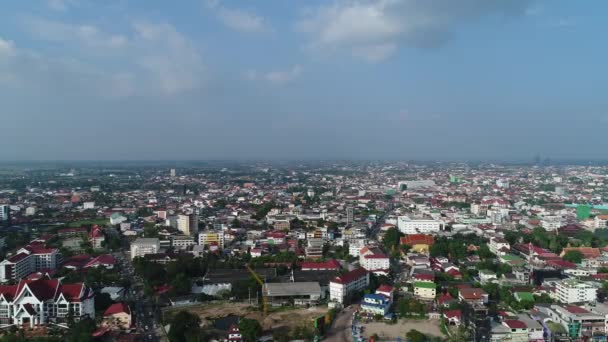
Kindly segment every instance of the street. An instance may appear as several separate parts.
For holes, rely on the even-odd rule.
[[[145,297],[143,291],[144,285],[142,279],[135,275],[129,254],[126,252],[115,254],[122,266],[121,276],[132,281],[131,285],[125,296],[125,300],[135,304],[131,305],[132,311],[132,318],[135,324],[135,331],[142,336],[142,340],[152,342],[160,340],[159,337],[160,324],[157,323],[158,311],[151,299]]]
[[[355,306],[351,305],[339,313],[336,317],[331,327],[326,334],[323,341],[332,342],[353,342],[352,329],[352,321],[355,310]]]

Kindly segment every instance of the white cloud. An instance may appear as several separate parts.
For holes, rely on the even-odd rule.
[[[58,11],[66,11],[68,8],[76,3],[76,0],[48,0],[47,3],[48,7],[53,10]]]
[[[199,85],[203,78],[204,66],[201,55],[195,46],[171,25],[165,24],[136,23],[134,26],[138,39],[142,42],[143,56],[136,62],[150,73],[163,91],[170,94],[191,89]]]
[[[530,0],[465,0],[455,1],[433,0],[334,0],[332,3],[308,10],[296,26],[298,30],[310,36],[310,47],[323,51],[345,49],[350,50],[353,55],[374,62],[390,57],[399,45],[425,48],[439,45],[446,41],[457,27],[491,15],[507,16],[524,14]]]
[[[255,70],[251,70],[247,71],[245,75],[247,79],[252,80],[263,80],[271,83],[278,84],[282,84],[290,82],[299,77],[303,69],[300,65],[294,65],[293,67],[285,70],[274,70],[263,73],[261,73]]]
[[[13,41],[7,40],[5,40],[0,37],[0,58],[6,58],[14,56],[16,52],[15,47]]]
[[[223,24],[230,29],[241,32],[250,33],[259,33],[268,31],[263,18],[256,14],[238,9],[219,8],[218,15]]]
[[[119,34],[110,34],[97,26],[88,24],[77,25],[37,18],[27,18],[24,22],[25,28],[36,39],[60,43],[61,49],[39,54],[32,52],[37,58],[22,58],[19,52],[19,64],[6,69],[11,72],[11,80],[21,80],[36,79],[28,69],[40,68],[49,73],[40,77],[56,77],[53,75],[65,75],[65,81],[79,84],[78,88],[84,90],[89,89],[96,92],[103,88],[102,93],[111,96],[126,96],[148,94],[172,95],[199,87],[204,80],[204,66],[202,56],[195,44],[179,32],[174,26],[164,23],[158,24],[147,22],[133,23],[128,30]],[[0,60],[3,55],[16,54],[14,44],[10,41],[0,40]],[[6,85],[8,78],[5,74],[3,81]],[[89,82],[81,83],[84,78]]]
[[[221,0],[206,0],[205,3],[206,7],[211,10],[216,12],[218,17],[224,26],[232,30],[245,33],[258,33],[271,32],[272,30],[265,21],[263,17],[253,12],[242,9],[233,8],[229,8],[221,5]]]
[[[49,20],[40,18],[31,17],[24,20],[25,27],[28,32],[37,39],[49,41],[69,43],[77,42],[87,47],[110,48],[121,48],[127,45],[129,39],[125,36],[120,34],[110,34],[103,32],[96,26],[86,24],[82,25],[67,24],[62,22]]]

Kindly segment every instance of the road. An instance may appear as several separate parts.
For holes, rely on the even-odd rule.
[[[343,310],[337,315],[335,320],[328,332],[327,332],[323,341],[330,342],[353,342],[352,329],[352,321],[353,315],[355,311],[355,306],[351,305]]]
[[[122,265],[121,272],[121,276],[132,280],[131,285],[125,297],[129,301],[135,304],[131,306],[132,312],[132,316],[135,323],[136,332],[142,336],[141,340],[148,342],[155,342],[160,340],[158,336],[162,334],[156,333],[160,330],[160,325],[157,321],[159,317],[158,309],[149,297],[144,296],[143,289],[144,285],[142,279],[135,275],[129,254],[125,252],[114,254]]]

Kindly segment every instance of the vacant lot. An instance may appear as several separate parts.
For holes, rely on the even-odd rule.
[[[443,335],[440,330],[439,324],[439,320],[413,320],[401,319],[395,324],[388,324],[381,322],[377,322],[363,323],[364,329],[364,336],[368,338],[374,334],[377,334],[381,339],[392,340],[396,340],[399,336],[403,340],[405,340],[405,336],[407,332],[413,329],[417,330],[425,334],[440,337],[444,336]]]
[[[264,318],[262,312],[245,303],[224,303],[220,304],[204,304],[173,309],[168,309],[165,314],[166,318],[170,317],[174,313],[183,310],[196,314],[201,318],[202,324],[207,326],[211,325],[213,320],[227,316],[234,315],[258,320],[261,324],[264,330],[275,330],[285,327],[290,329],[305,324],[312,326],[312,319],[323,315],[327,312],[327,308],[323,307],[303,309],[285,309],[274,312],[270,312],[268,316]]]

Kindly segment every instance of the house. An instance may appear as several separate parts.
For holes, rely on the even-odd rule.
[[[486,284],[497,281],[497,277],[496,273],[488,270],[480,270],[479,273],[479,280],[481,284]]]
[[[48,279],[44,278],[36,280],[21,280],[18,284],[0,286],[0,323],[21,325],[28,324],[32,327],[53,322],[65,322],[70,315],[76,320],[86,317],[94,318],[95,313],[94,306],[94,292],[82,283],[63,284],[57,279]]]
[[[113,269],[115,264],[117,263],[116,259],[110,254],[103,254],[105,255],[100,255],[94,258],[88,262],[82,267],[85,268],[95,268],[102,267],[108,269]]]
[[[126,330],[130,328],[132,324],[132,318],[131,311],[128,305],[124,303],[114,303],[103,313],[103,317],[102,326],[106,327],[122,329]]]
[[[94,249],[100,249],[104,247],[102,245],[105,240],[105,237],[102,230],[98,225],[94,225],[91,230],[88,237],[91,244]]]
[[[485,305],[488,301],[488,295],[483,289],[477,288],[468,287],[466,288],[459,288],[459,301],[464,302],[474,305]]]
[[[461,310],[448,310],[443,312],[443,315],[442,315],[445,320],[447,324],[452,325],[458,326],[461,324],[462,320],[462,314]]]
[[[18,280],[22,279],[31,273],[42,270],[53,270],[57,268],[61,259],[58,249],[52,248],[46,248],[38,243],[30,243],[29,245],[16,251],[15,255],[11,256],[0,263],[0,282],[7,282],[11,280]]]
[[[445,293],[438,296],[436,300],[437,301],[437,305],[445,307],[449,307],[451,304],[456,302],[456,298],[455,300],[449,293]]]
[[[425,300],[431,300],[435,299],[436,293],[436,287],[435,283],[431,282],[423,281],[417,281],[419,282],[414,282],[413,286],[414,290],[414,294],[415,296]]]

